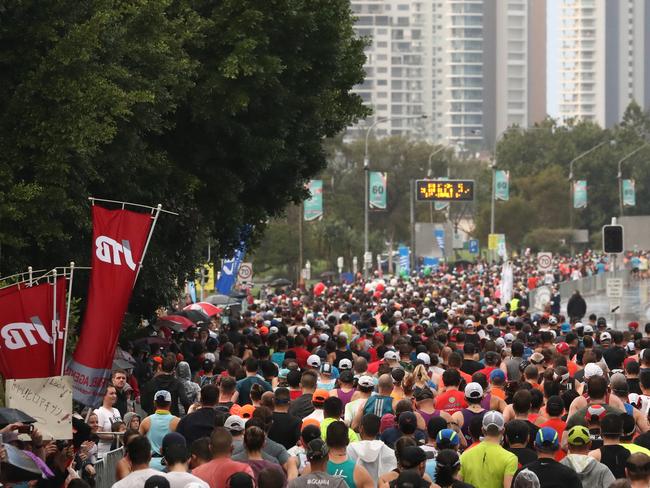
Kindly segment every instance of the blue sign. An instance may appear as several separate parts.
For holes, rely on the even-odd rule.
[[[443,229],[438,228],[434,229],[434,236],[440,250],[444,253],[445,249],[445,233],[444,229]]]
[[[469,246],[469,251],[471,254],[478,255],[479,253],[479,241],[475,239],[470,239],[469,241],[468,248]]]
[[[341,281],[346,284],[350,284],[354,282],[354,274],[350,272],[342,272],[340,276]]]
[[[400,274],[405,275],[410,275],[410,261],[409,256],[410,252],[408,246],[400,246],[398,250],[399,258]]]
[[[440,262],[439,258],[431,257],[424,257],[423,260],[423,267],[427,267],[436,268],[439,266],[439,262]]]

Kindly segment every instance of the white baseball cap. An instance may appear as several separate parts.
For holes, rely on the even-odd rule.
[[[313,354],[308,357],[307,361],[307,365],[313,368],[320,368],[321,364],[321,362],[320,357],[314,354]]]
[[[601,342],[606,341],[611,341],[611,334],[608,332],[602,332],[600,335],[600,340]]]
[[[344,358],[339,361],[338,369],[341,370],[348,370],[352,369],[352,364],[351,360],[347,358]]]
[[[240,432],[245,429],[245,424],[244,420],[240,417],[235,415],[230,415],[223,424],[225,428],[230,431]]]
[[[587,379],[594,376],[602,376],[604,375],[603,371],[600,366],[594,363],[590,363],[588,364],[587,364],[584,370],[585,371],[584,375],[585,379]]]
[[[477,399],[483,397],[483,388],[479,383],[473,382],[466,385],[464,392],[466,398]]]
[[[385,352],[383,358],[386,361],[396,361],[400,358],[399,357],[396,351],[389,350]]]
[[[358,385],[364,387],[374,387],[374,381],[372,377],[367,375],[362,375],[358,380]]]
[[[160,390],[155,393],[154,397],[155,401],[168,403],[172,401],[171,393],[169,391],[165,390]]]
[[[584,326],[583,330],[583,334],[593,334],[594,331],[592,326],[589,324],[588,324]]]
[[[429,354],[425,353],[426,352],[422,352],[417,354],[416,359],[422,361],[425,365],[429,366],[431,364],[431,360]]]

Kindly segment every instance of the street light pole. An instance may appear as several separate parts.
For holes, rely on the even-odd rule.
[[[366,257],[369,251],[369,137],[371,133],[378,124],[394,120],[423,119],[427,118],[426,114],[422,115],[410,116],[388,117],[375,120],[366,131],[365,139],[364,156],[363,164],[365,177],[364,204],[364,278],[369,277],[369,270],[372,265],[372,259],[369,266]]]
[[[569,210],[570,221],[569,230],[573,232],[574,223],[573,206],[573,169],[575,162],[583,158],[592,153],[601,147],[607,144],[612,144],[616,142],[613,140],[607,140],[600,143],[586,151],[580,154],[570,161],[569,175],[568,179],[569,183],[569,199],[570,203]],[[571,251],[573,254],[573,236],[571,236]]]
[[[640,146],[630,153],[628,154],[618,161],[618,170],[617,174],[619,194],[619,216],[623,218],[624,212],[623,192],[622,183],[622,163],[633,156],[640,151],[649,145],[650,143],[646,142]]]
[[[448,148],[443,145],[436,150],[431,152],[428,158],[428,162],[427,179],[431,179],[433,174],[432,169],[432,159],[434,156]],[[434,205],[433,202],[429,202],[430,218],[430,223],[433,224],[433,209]],[[447,176],[449,179],[449,166],[447,166]]]

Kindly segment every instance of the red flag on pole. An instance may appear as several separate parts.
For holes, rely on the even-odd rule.
[[[73,377],[74,399],[86,405],[95,406],[101,403],[105,382],[110,378],[113,359],[124,317],[152,227],[154,215],[123,210],[109,210],[94,204],[92,208],[93,228],[92,267],[87,306],[81,331],[81,335],[72,359],[66,368],[65,374]]]
[[[50,377],[60,375],[63,358],[63,341],[66,324],[66,279],[62,276],[53,283],[44,283],[32,286],[21,283],[0,290],[0,370],[5,379],[22,379]]]

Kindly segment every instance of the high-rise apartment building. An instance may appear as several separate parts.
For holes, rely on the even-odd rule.
[[[367,49],[366,81],[355,90],[374,111],[374,117],[391,119],[376,128],[376,135],[409,134],[425,136],[432,141],[478,148],[491,147],[501,131],[514,124],[525,127],[544,119],[546,111],[546,0],[509,0],[351,0],[352,8],[357,18],[356,30],[359,35],[369,38],[371,43]],[[368,125],[362,123],[350,130],[362,132]],[[427,121],[415,118],[419,113],[428,115]]]
[[[621,117],[630,101],[634,100],[647,110],[650,106],[650,0],[562,0],[560,23],[560,91],[559,110],[563,120],[574,118],[596,122],[605,127],[610,127],[620,121]]]

